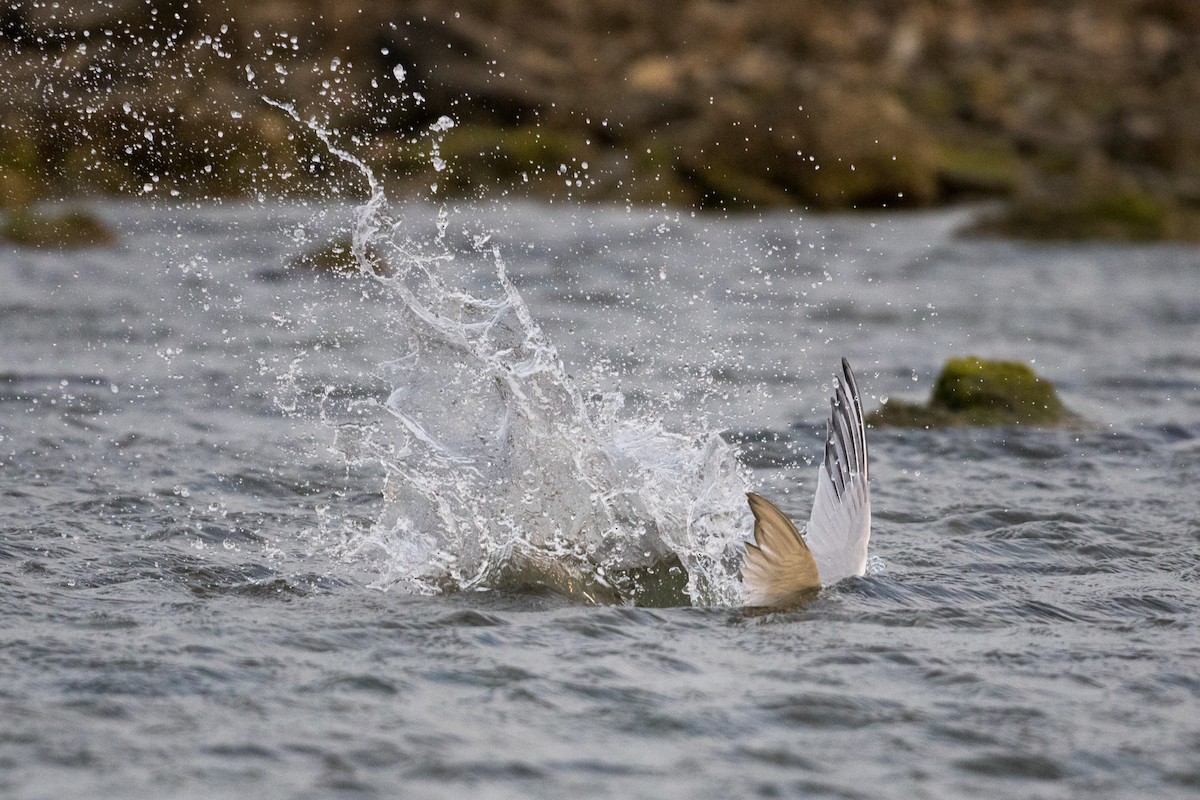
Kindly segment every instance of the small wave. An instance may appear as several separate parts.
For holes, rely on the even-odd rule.
[[[809,691],[770,698],[759,702],[757,706],[789,724],[801,725],[806,728],[846,730],[855,730],[874,725],[889,725],[920,720],[920,713],[897,702],[884,699]]]
[[[1046,756],[1032,753],[999,751],[983,755],[959,760],[956,764],[959,768],[973,774],[1022,780],[1054,781],[1063,778],[1066,774],[1063,766]]]

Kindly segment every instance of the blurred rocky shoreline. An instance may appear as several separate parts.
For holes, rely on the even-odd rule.
[[[1001,201],[979,232],[1039,238],[1200,239],[1200,4],[1190,0],[1064,0],[1054,3],[993,0],[764,0],[643,3],[636,0],[488,0],[389,2],[114,2],[8,4],[0,23],[0,207],[10,215],[22,215],[40,200],[113,193],[177,198],[338,196],[362,193],[361,181],[279,102],[374,168],[392,193],[440,196],[519,196],[734,210],[788,206],[825,210],[925,207],[985,199]]]

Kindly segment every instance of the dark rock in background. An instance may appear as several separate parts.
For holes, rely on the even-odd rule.
[[[1200,216],[1200,6],[1190,0],[1070,0],[1053,4],[1016,0],[756,0],[641,3],[636,0],[467,0],[452,7],[429,0],[406,2],[139,3],[38,2],[7,7],[0,22],[0,193],[5,208],[22,207],[41,197],[113,191],[187,197],[328,195],[361,191],[352,168],[332,158],[315,136],[262,98],[288,103],[382,172],[393,191],[418,194],[517,195],[733,209],[786,205],[831,209],[927,206],[983,198],[1007,199],[1008,210],[983,222],[977,232],[1039,237],[1194,238]],[[430,133],[444,115],[456,126]]]

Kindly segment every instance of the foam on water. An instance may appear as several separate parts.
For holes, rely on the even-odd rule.
[[[334,155],[359,169],[371,192],[354,225],[353,250],[361,271],[385,288],[396,318],[395,357],[378,367],[392,391],[388,397],[355,402],[343,410],[326,406],[325,415],[337,428],[337,448],[352,462],[378,462],[386,472],[382,511],[371,527],[350,536],[342,551],[355,558],[372,560],[381,584],[422,592],[537,585],[598,601],[671,602],[668,584],[686,579],[686,596],[674,596],[696,604],[738,603],[736,541],[747,527],[744,478],[732,449],[712,429],[670,431],[659,421],[626,414],[620,394],[602,391],[585,397],[507,274],[503,254],[482,235],[467,250],[455,252],[446,243],[447,215],[443,208],[433,230],[423,235],[401,222],[372,171],[356,156],[335,146],[316,122],[307,123]],[[431,132],[435,136],[447,127],[440,119]],[[278,105],[300,122],[292,108]]]

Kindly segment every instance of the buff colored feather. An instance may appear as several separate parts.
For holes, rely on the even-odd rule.
[[[786,605],[819,588],[821,584],[816,563],[807,545],[789,518],[768,500],[752,492],[747,496],[755,521],[753,544],[747,541],[741,578],[746,589],[745,605],[756,607],[773,607]]]

